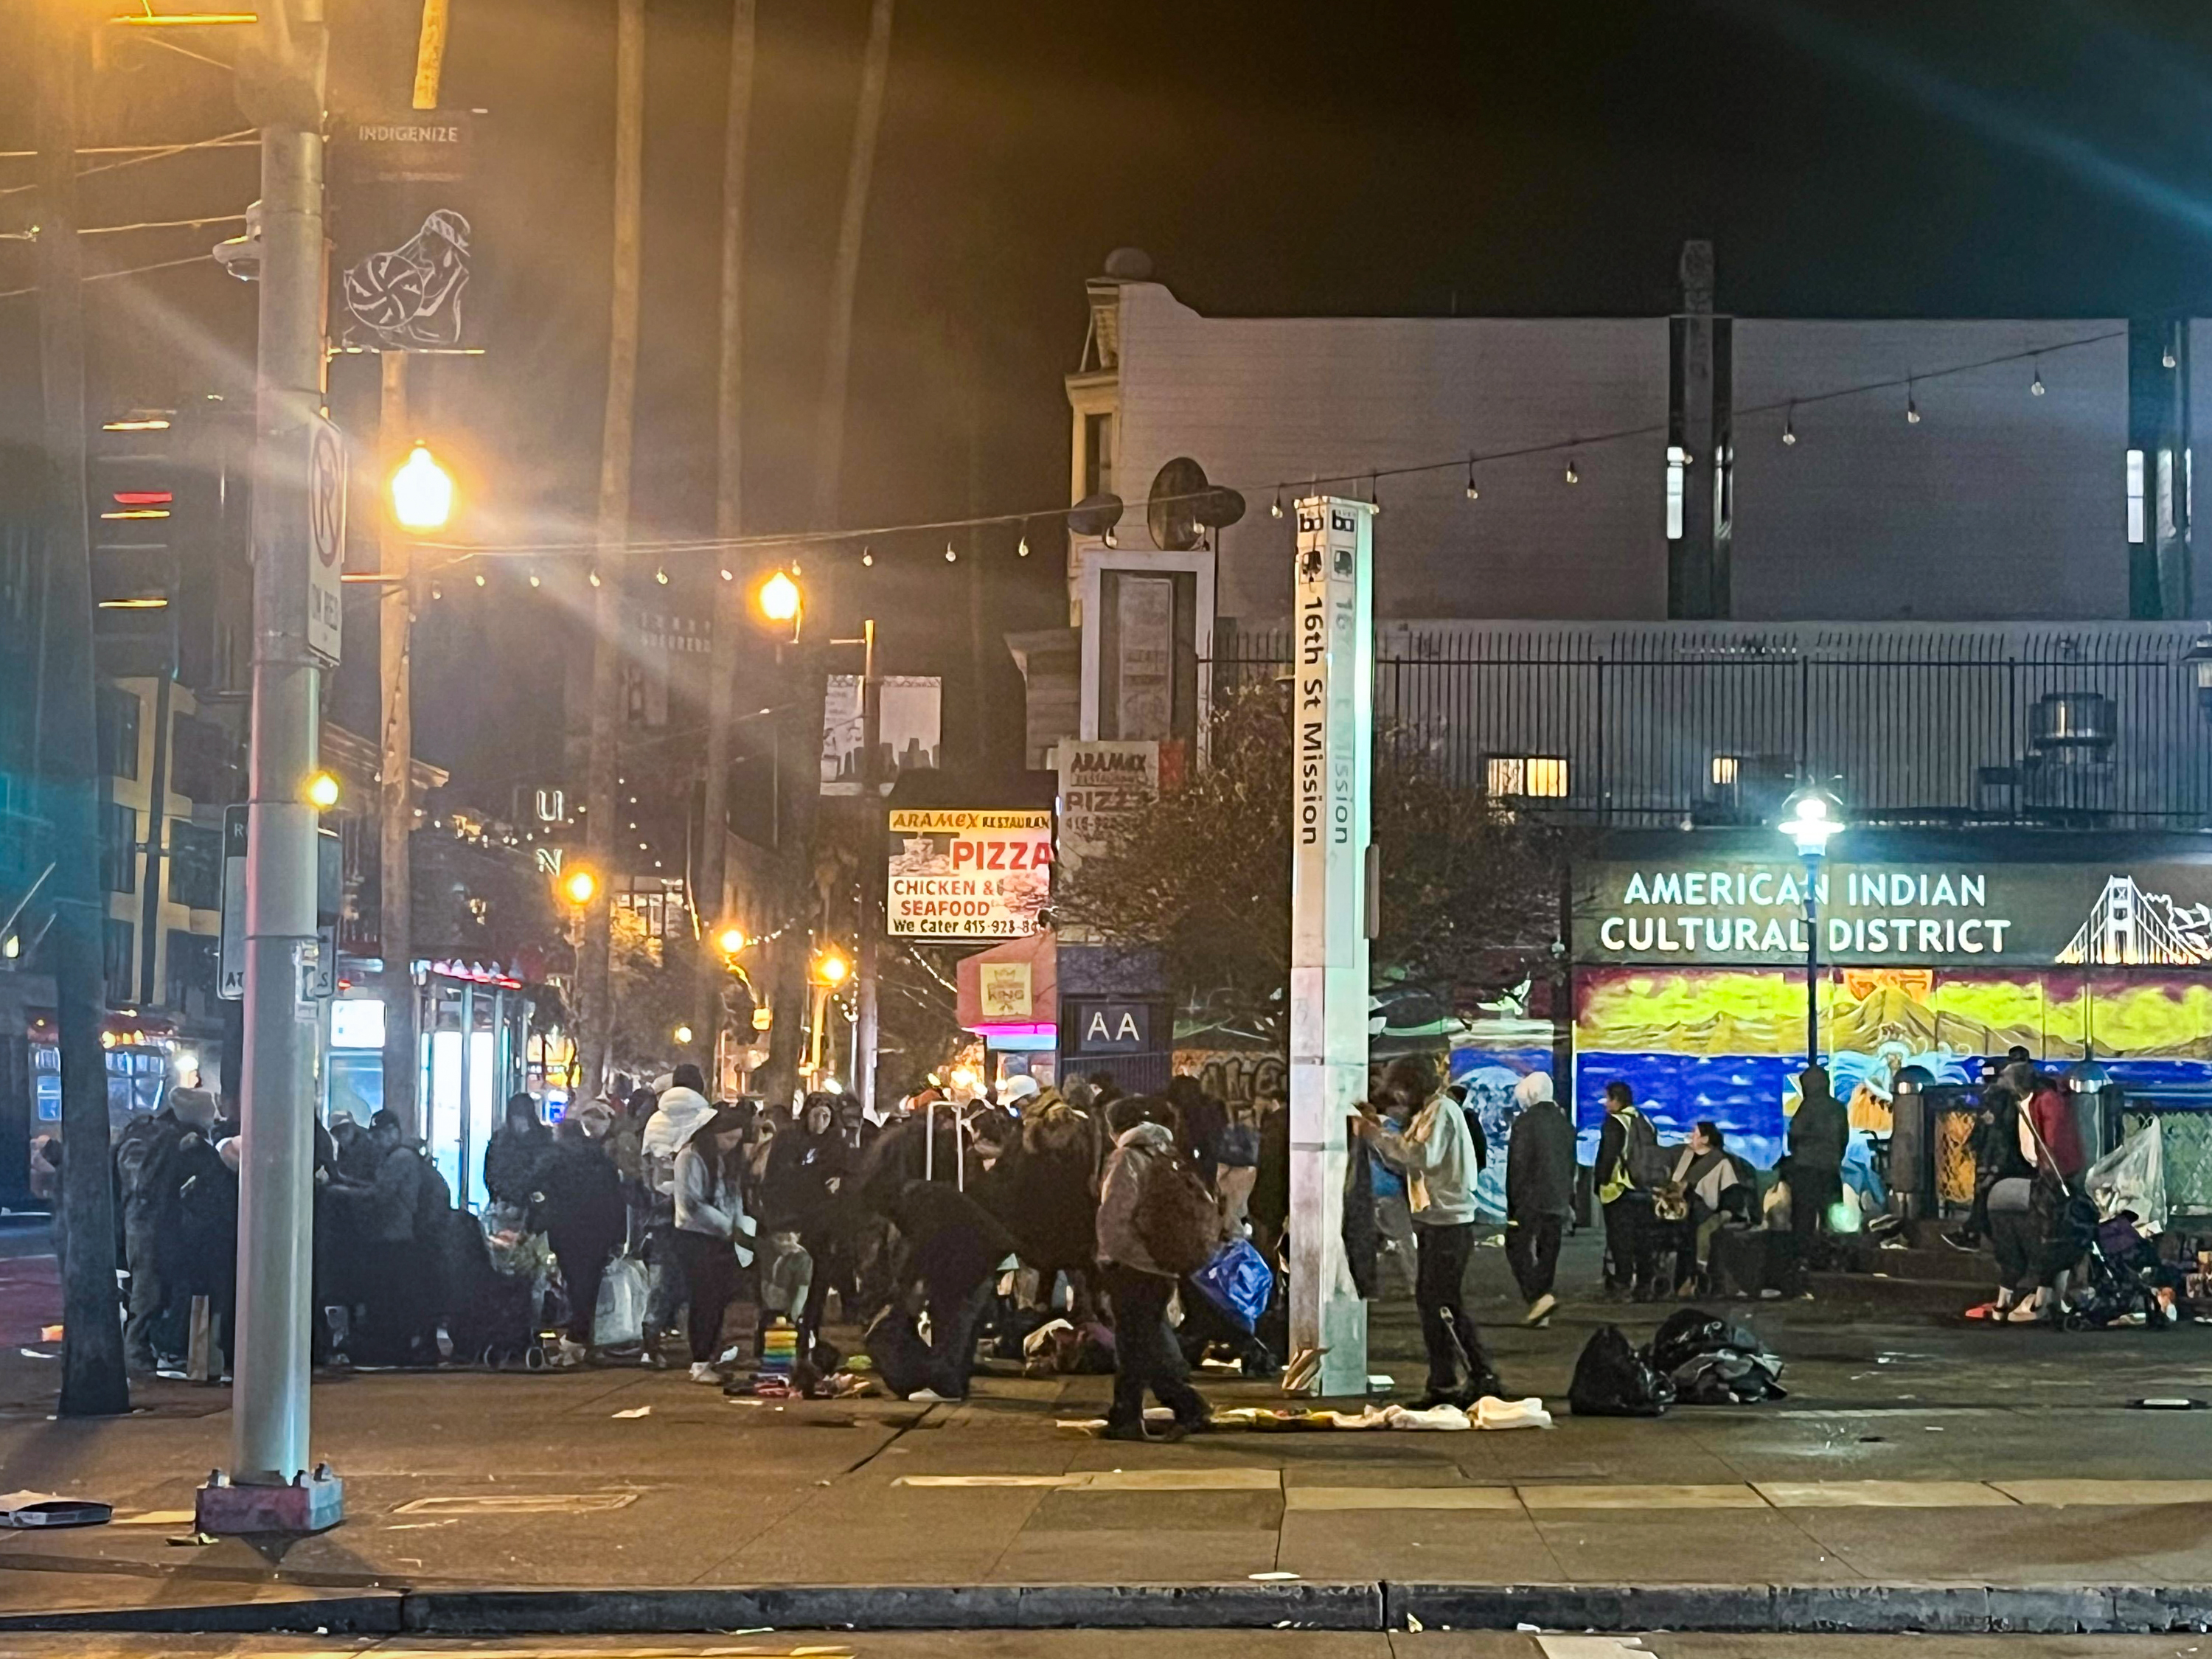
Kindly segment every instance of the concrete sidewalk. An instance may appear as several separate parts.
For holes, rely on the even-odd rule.
[[[327,1535],[289,1543],[186,1543],[192,1487],[228,1456],[227,1395],[176,1383],[142,1387],[135,1415],[109,1423],[50,1420],[52,1362],[9,1352],[0,1364],[0,1486],[54,1489],[116,1503],[117,1525],[66,1534],[0,1534],[0,1614],[47,1619],[108,1614],[129,1622],[483,1631],[980,1625],[1292,1625],[1363,1629],[1537,1624],[1572,1627],[2166,1629],[2212,1621],[2212,1411],[2142,1412],[2142,1395],[2212,1395],[2212,1328],[2077,1334],[1874,1319],[1826,1303],[1738,1305],[1790,1364],[1790,1401],[1755,1408],[1680,1408],[1656,1422],[1572,1419],[1514,1433],[1223,1433],[1154,1449],[1102,1442],[1055,1425],[1103,1411],[1108,1380],[983,1377],[968,1405],[738,1402],[669,1373],[353,1375],[318,1383],[315,1448],[348,1480],[348,1522]],[[1510,1386],[1562,1404],[1575,1357],[1595,1326],[1615,1319],[1640,1340],[1670,1309],[1570,1304],[1546,1332],[1507,1326],[1502,1266],[1486,1251],[1477,1270],[1498,1363]],[[1410,1307],[1390,1303],[1375,1314],[1376,1369],[1418,1380]],[[1207,1382],[1218,1405],[1280,1401],[1269,1387]]]

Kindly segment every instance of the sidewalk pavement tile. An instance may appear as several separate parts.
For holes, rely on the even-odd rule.
[[[1521,1513],[1494,1510],[1395,1510],[1358,1513],[1302,1511],[1284,1516],[1277,1565],[1318,1579],[1407,1578],[1489,1583],[1556,1582],[1567,1576],[1536,1525]]]
[[[1691,1525],[1680,1512],[1588,1511],[1535,1516],[1536,1530],[1559,1563],[1559,1580],[1570,1583],[1668,1586],[1688,1581],[1816,1583],[1856,1581],[1865,1576],[1861,1566],[1810,1535],[1799,1523],[1802,1512],[1779,1512],[1761,1504],[1756,1511],[1704,1510]]]
[[[1285,1513],[1362,1510],[1472,1510],[1521,1511],[1522,1504],[1514,1489],[1509,1486],[1467,1485],[1457,1486],[1307,1486],[1287,1487],[1285,1495]]]
[[[2212,1577],[2212,1531],[2204,1518],[2188,1510],[2124,1511],[2092,1520],[2061,1510],[2020,1505],[1977,1510],[1968,1524],[1900,1511],[1878,1512],[1864,1509],[1790,1510],[1790,1521],[1864,1576],[1879,1583],[1914,1582],[2046,1583],[2190,1583]]]
[[[1517,1488],[1521,1499],[1530,1510],[1584,1510],[1765,1509],[1767,1504],[1749,1486],[1739,1485],[1523,1485]]]
[[[1811,1482],[1755,1482],[1753,1488],[1774,1506],[1788,1509],[1820,1507],[1942,1508],[2010,1507],[2014,1500],[1991,1485],[1976,1481],[1869,1480]]]
[[[2212,1504],[2212,1480],[2167,1480],[2047,1479],[1994,1481],[1989,1483],[2022,1504],[2045,1506],[2108,1506],[2124,1507]]]
[[[1259,1529],[1273,1533],[1279,1527],[1283,1511],[1282,1498],[1276,1490],[1133,1492],[1073,1488],[1046,1493],[1029,1524],[1031,1528],[1113,1531],[1122,1528],[1197,1532]]]
[[[1277,1568],[1279,1535],[1273,1527],[1216,1531],[1175,1531],[1150,1527],[1105,1529],[1058,1529],[1031,1525],[1020,1533],[980,1580],[994,1583],[1206,1583],[1238,1581]]]

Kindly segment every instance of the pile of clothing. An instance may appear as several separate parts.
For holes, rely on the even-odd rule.
[[[1578,1359],[1569,1400],[1577,1416],[1656,1417],[1677,1402],[1700,1405],[1753,1404],[1787,1397],[1778,1380],[1784,1364],[1748,1328],[1734,1324],[1700,1309],[1684,1308],[1668,1318],[1645,1348],[1637,1350],[1616,1327],[1606,1326],[1593,1335]]]

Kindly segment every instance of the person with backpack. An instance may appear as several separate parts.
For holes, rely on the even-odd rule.
[[[1115,1324],[1115,1380],[1105,1437],[1142,1443],[1209,1429],[1212,1408],[1189,1384],[1188,1364],[1166,1317],[1180,1278],[1208,1260],[1218,1217],[1205,1184],[1177,1158],[1176,1132],[1163,1120],[1174,1115],[1167,1103],[1126,1096],[1108,1107],[1108,1122],[1115,1141],[1105,1165],[1097,1219],[1097,1254]],[[1143,1400],[1147,1389],[1175,1413],[1176,1429],[1163,1437],[1146,1432]],[[1196,1219],[1201,1207],[1212,1224]]]
[[[1443,1087],[1432,1057],[1407,1056],[1391,1063],[1382,1090],[1414,1114],[1401,1133],[1363,1103],[1358,1132],[1381,1157],[1406,1175],[1417,1248],[1416,1298],[1428,1364],[1424,1410],[1446,1402],[1467,1408],[1482,1395],[1504,1394],[1465,1301],[1464,1279],[1475,1238],[1477,1166],[1474,1143],[1462,1104]]]
[[[1653,1295],[1657,1280],[1653,1257],[1654,1219],[1652,1190],[1672,1173],[1660,1149],[1656,1130],[1636,1108],[1634,1092],[1629,1083],[1616,1078],[1603,1087],[1606,1111],[1594,1173],[1595,1188],[1601,1208],[1607,1240],[1606,1291],[1610,1300],[1643,1299]]]

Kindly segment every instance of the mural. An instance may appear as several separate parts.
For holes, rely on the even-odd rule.
[[[1523,1076],[1537,1072],[1550,1073],[1554,1066],[1547,1024],[1516,1021],[1498,1024],[1532,1028],[1525,1032],[1501,1030],[1455,1039],[1449,1060],[1449,1081],[1466,1085],[1468,1104],[1476,1109],[1488,1147],[1488,1159],[1478,1179],[1475,1198],[1481,1219],[1496,1222],[1504,1220],[1504,1178],[1515,1088]]]
[[[2109,970],[1845,968],[1831,969],[1823,981],[1820,1017],[1833,1088],[1850,1105],[1854,1128],[1887,1133],[1895,1074],[1915,1064],[1940,1083],[1966,1083],[1978,1077],[1981,1059],[2020,1045],[2049,1065],[2069,1065],[2091,1048],[2124,1084],[2146,1090],[2212,1087],[2212,987],[2193,974]],[[1745,1158],[1768,1166],[1780,1155],[1804,1052],[1805,981],[1778,969],[1598,969],[1577,975],[1576,1094],[1583,1158],[1594,1158],[1603,1084],[1616,1077],[1628,1081],[1666,1140],[1682,1138],[1699,1118],[1715,1121]]]

